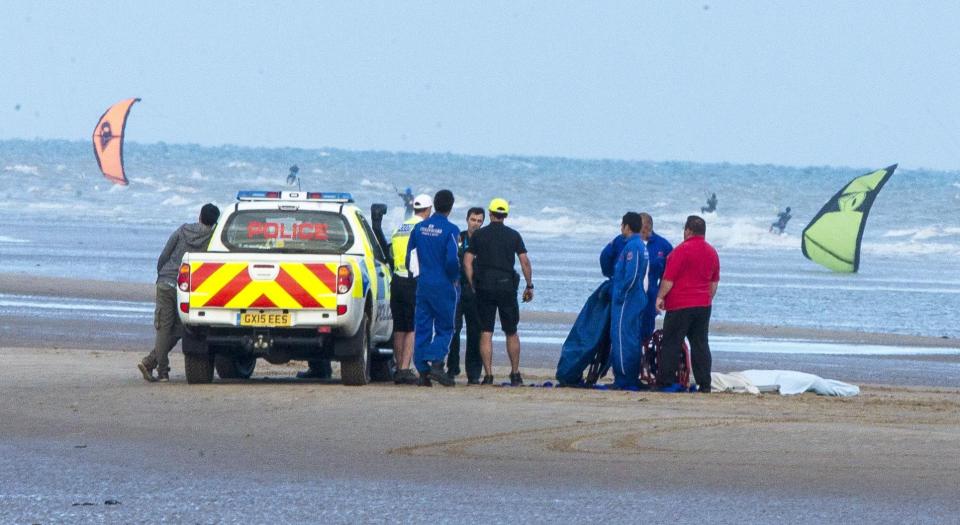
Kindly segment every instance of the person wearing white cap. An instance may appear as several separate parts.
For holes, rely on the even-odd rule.
[[[419,380],[410,368],[413,353],[415,312],[418,268],[416,252],[411,253],[410,260],[407,259],[407,251],[410,235],[416,225],[431,215],[433,203],[432,198],[424,193],[415,197],[413,202],[414,214],[392,233],[391,240],[391,249],[393,264],[393,275],[391,281],[391,297],[390,301],[394,331],[393,338],[394,358],[397,369],[394,376],[395,384],[416,384]]]

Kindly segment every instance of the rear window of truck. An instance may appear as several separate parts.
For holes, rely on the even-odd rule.
[[[251,252],[305,253],[342,254],[352,245],[353,239],[351,230],[345,218],[338,213],[317,211],[286,210],[243,210],[235,213],[228,219],[222,234],[222,242],[230,251]]]

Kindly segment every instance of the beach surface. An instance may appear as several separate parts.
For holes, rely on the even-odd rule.
[[[259,365],[256,380],[187,386],[177,359],[171,383],[147,384],[134,371],[139,352],[0,347],[0,450],[0,469],[6,474],[0,494],[0,521],[30,523],[97,521],[248,522],[281,521],[354,522],[511,522],[585,521],[604,516],[620,522],[640,520],[729,523],[788,521],[792,523],[855,522],[950,522],[960,509],[956,494],[960,448],[960,392],[956,389],[864,385],[861,396],[844,399],[780,395],[631,393],[549,388],[342,386],[335,382],[307,382],[290,379],[296,367]],[[547,380],[552,370],[527,370],[529,380]]]
[[[14,523],[93,522],[432,522],[567,522],[599,519],[729,523],[951,522],[960,512],[956,491],[960,479],[960,401],[957,354],[858,356],[726,353],[715,356],[716,369],[791,368],[861,384],[861,396],[842,399],[813,396],[631,393],[576,389],[479,387],[423,388],[377,384],[360,387],[292,379],[303,364],[269,365],[260,360],[253,380],[186,385],[180,352],[172,354],[173,380],[165,385],[144,383],[134,366],[151,345],[152,326],[139,320],[99,315],[39,315],[8,306],[0,323],[4,342],[0,346],[0,467],[0,521]],[[0,273],[0,296],[8,302],[91,300],[152,303],[153,286],[30,277]],[[887,344],[949,349],[953,340],[874,334],[800,332],[804,338],[848,344]],[[538,383],[553,379],[558,345],[534,344],[523,347],[525,380]],[[564,323],[563,314],[542,313],[537,323]],[[738,327],[727,335],[749,335],[750,327]]]

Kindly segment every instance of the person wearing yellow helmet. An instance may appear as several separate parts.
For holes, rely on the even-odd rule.
[[[481,328],[480,352],[485,374],[482,384],[493,384],[492,359],[492,336],[498,312],[502,329],[506,337],[507,352],[511,366],[510,383],[515,387],[523,384],[519,369],[520,342],[517,330],[519,319],[519,307],[517,299],[519,276],[514,268],[515,260],[519,259],[526,285],[522,296],[524,303],[533,300],[532,269],[522,237],[517,231],[506,226],[504,222],[510,211],[510,204],[504,198],[495,198],[489,203],[490,224],[478,230],[474,236],[462,263],[470,286],[476,291],[477,305]]]

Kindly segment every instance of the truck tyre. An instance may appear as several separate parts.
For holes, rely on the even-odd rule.
[[[395,367],[395,360],[391,357],[378,358],[371,359],[371,382],[387,382],[392,381]]]
[[[186,377],[188,384],[198,384],[211,383],[213,379],[214,367],[213,356],[209,354],[185,353],[184,357]]]
[[[354,350],[355,356],[346,357],[341,360],[341,377],[343,385],[356,386],[364,385],[370,382],[371,368],[370,354],[369,315],[365,314],[356,334],[344,342]]]
[[[230,355],[216,354],[214,360],[214,365],[218,376],[222,379],[249,379],[253,374],[256,364],[256,357],[248,356],[235,357]]]

